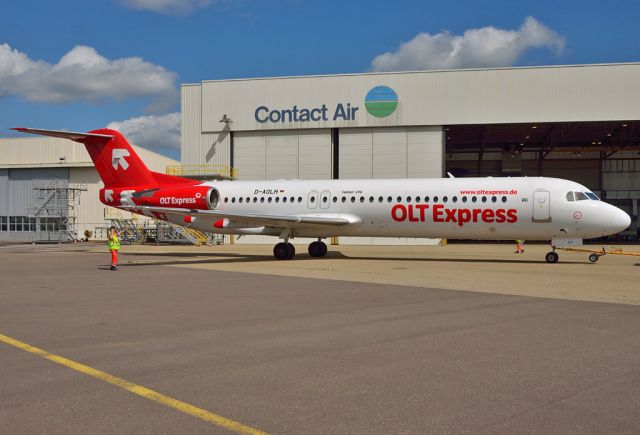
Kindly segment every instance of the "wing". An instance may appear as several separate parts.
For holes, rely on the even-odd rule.
[[[182,216],[187,215],[199,215],[209,216],[221,219],[227,219],[239,224],[245,223],[247,227],[266,226],[280,228],[294,228],[304,226],[337,226],[356,225],[362,223],[362,219],[355,215],[340,213],[324,213],[293,215],[279,215],[233,212],[227,212],[215,210],[199,210],[195,209],[145,206],[138,206],[134,207],[120,207],[132,211],[147,211],[157,213],[173,214]]]

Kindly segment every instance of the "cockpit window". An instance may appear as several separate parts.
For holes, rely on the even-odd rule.
[[[568,192],[566,195],[566,199],[571,202],[575,201],[574,196],[574,192]]]
[[[591,192],[585,192],[585,193],[590,199],[595,200],[600,200],[600,199],[595,193]]]
[[[576,201],[587,200],[590,198],[584,193],[582,192],[575,192],[575,197]]]

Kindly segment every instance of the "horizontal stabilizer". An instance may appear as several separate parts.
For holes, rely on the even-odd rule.
[[[69,139],[77,142],[84,143],[91,141],[98,142],[105,142],[113,138],[113,135],[89,133],[52,130],[48,130],[28,128],[11,128],[13,130],[25,133]]]

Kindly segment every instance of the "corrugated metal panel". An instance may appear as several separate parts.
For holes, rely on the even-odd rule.
[[[365,179],[372,178],[373,156],[373,142],[372,129],[340,129],[339,134],[339,179]]]
[[[230,165],[230,135],[228,130],[218,133],[202,133],[201,86],[191,86],[182,86],[181,91],[181,161],[185,164],[203,164]],[[218,123],[224,113],[222,112],[215,118]],[[221,122],[218,130],[222,129],[225,125]]]
[[[234,137],[234,159],[233,166],[237,168],[238,174],[237,178],[241,180],[264,180],[266,176],[266,165],[265,140],[264,133],[260,132],[239,132]]]
[[[312,128],[383,127],[396,126],[498,123],[590,121],[640,119],[640,64],[617,64],[550,67],[364,74],[358,75],[303,77],[206,82],[199,86],[183,86],[183,93],[202,87],[202,126],[197,131],[215,132],[221,129],[220,116],[225,113],[233,120],[232,129],[237,130],[258,130]],[[309,109],[318,108],[326,106],[326,120],[304,122],[262,123],[256,121],[255,115],[257,107],[266,106],[271,110]],[[384,118],[377,118],[366,113],[364,98],[372,88],[379,85],[390,86],[398,95],[398,106],[394,113]],[[334,110],[338,105],[358,107],[355,119],[334,119]]]
[[[94,167],[84,145],[66,139],[43,137],[45,138],[26,138],[0,139],[0,154],[2,158],[0,165],[8,166],[19,165],[38,167],[58,167],[62,168],[73,167]],[[178,165],[178,161],[144,148],[133,145],[134,149],[151,170],[165,172],[166,165]],[[65,160],[59,160],[62,156]]]
[[[7,216],[9,208],[9,191],[10,187],[9,178],[9,171],[6,169],[0,169],[0,216]]]
[[[280,179],[293,179],[298,178],[298,139],[297,135],[286,131],[270,132],[265,135],[266,152],[265,165],[265,175],[267,180]],[[237,170],[241,170],[239,166]]]
[[[2,156],[1,165],[26,165],[30,164],[45,165],[56,165],[91,164],[90,158],[83,145],[64,139],[48,137],[26,137],[22,138],[0,139],[0,156]],[[59,159],[64,156],[63,162]]]
[[[234,137],[234,166],[238,172],[238,178],[243,180],[256,179],[327,179],[331,179],[331,139],[330,130],[317,130],[262,132],[238,132]]]
[[[437,178],[442,176],[444,171],[443,165],[444,159],[444,144],[442,127],[407,127],[407,178]]]
[[[68,168],[41,168],[37,169],[13,169],[9,170],[9,185],[7,215],[20,216],[27,216],[34,199],[33,188],[34,182],[50,180],[68,180],[69,173]]]
[[[331,179],[332,175],[332,154],[331,131],[324,129],[310,130],[298,131],[298,151],[299,155],[298,160],[298,172],[297,177],[301,179]]]
[[[377,128],[372,131],[373,156],[372,173],[372,178],[406,178],[407,174],[407,137],[406,128],[401,127],[397,128]]]

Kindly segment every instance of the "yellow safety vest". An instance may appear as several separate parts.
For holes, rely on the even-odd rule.
[[[107,241],[108,249],[110,250],[119,250],[120,248],[120,244],[118,235],[114,233],[110,238],[109,236]]]

